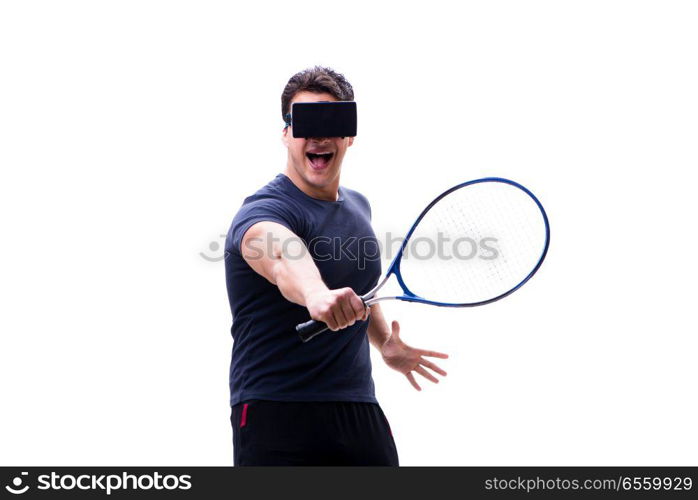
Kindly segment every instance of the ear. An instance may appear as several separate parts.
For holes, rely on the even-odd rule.
[[[290,126],[289,128],[288,126],[283,128],[281,139],[282,142],[288,149],[289,145],[289,134]]]

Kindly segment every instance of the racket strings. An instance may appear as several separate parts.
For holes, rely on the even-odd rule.
[[[403,279],[410,291],[420,297],[437,302],[456,304],[475,303],[488,300],[503,294],[515,287],[528,276],[541,258],[547,241],[546,226],[542,212],[532,197],[520,188],[507,183],[489,181],[464,186],[441,198],[423,217],[408,240],[400,268]]]

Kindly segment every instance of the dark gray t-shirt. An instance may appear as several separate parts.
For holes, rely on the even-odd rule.
[[[343,330],[319,335],[307,343],[301,343],[295,331],[295,325],[310,319],[307,309],[285,299],[277,287],[255,272],[241,256],[240,245],[245,232],[254,224],[263,221],[276,222],[288,228],[305,242],[325,282],[330,289],[349,287],[361,296],[376,284],[380,274],[380,260],[377,241],[370,224],[370,206],[365,197],[356,191],[340,187],[338,200],[333,202],[314,199],[302,192],[284,174],[279,174],[274,180],[246,199],[234,219],[227,236],[225,248],[226,281],[233,322],[231,331],[234,341],[230,371],[231,405],[253,399],[284,401],[337,401],[376,402],[366,330],[369,321],[358,322]]]

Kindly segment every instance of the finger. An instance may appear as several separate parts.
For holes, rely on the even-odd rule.
[[[430,373],[427,370],[420,366],[417,366],[414,370],[425,378],[429,380],[434,383],[439,383],[439,380]]]
[[[353,293],[350,299],[350,303],[353,309],[354,314],[353,317],[358,320],[364,318],[366,312],[366,308],[363,302],[359,296]]]
[[[311,315],[311,319],[324,323],[328,329],[333,330],[335,329],[334,318],[333,318],[331,309],[326,309],[328,310],[322,312],[315,315]]]
[[[327,325],[329,329],[333,331],[337,331],[339,328],[337,319],[334,314],[332,310],[330,308],[321,320]]]
[[[411,384],[417,391],[421,391],[421,388],[416,381],[413,374],[410,372],[409,371],[406,375],[407,378]]]
[[[448,359],[449,356],[447,354],[434,351],[420,350],[418,350],[420,356],[424,356],[435,357],[442,359]]]
[[[400,326],[398,322],[399,321],[393,320],[391,324],[392,334],[394,337],[399,339],[400,333]]]
[[[435,364],[423,358],[420,358],[420,364],[443,376],[447,376],[447,372],[445,371]]]
[[[338,328],[343,328],[349,323],[344,312],[344,307],[343,300],[339,299],[332,305],[331,310],[336,320]]]
[[[371,310],[367,307],[363,313],[362,318],[361,316],[361,321],[365,321],[368,319],[370,311]]]
[[[352,306],[349,300],[345,299],[340,302],[341,306],[341,310],[345,320],[343,327],[351,326],[355,323],[355,319],[356,315],[355,314]]]

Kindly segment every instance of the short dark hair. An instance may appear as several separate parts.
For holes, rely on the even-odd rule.
[[[318,66],[306,69],[297,73],[290,78],[283,91],[281,96],[282,118],[285,122],[286,114],[290,113],[290,104],[292,99],[298,92],[305,91],[320,93],[327,93],[333,96],[340,101],[350,101],[354,100],[354,93],[351,85],[342,74],[336,72],[329,68]]]

